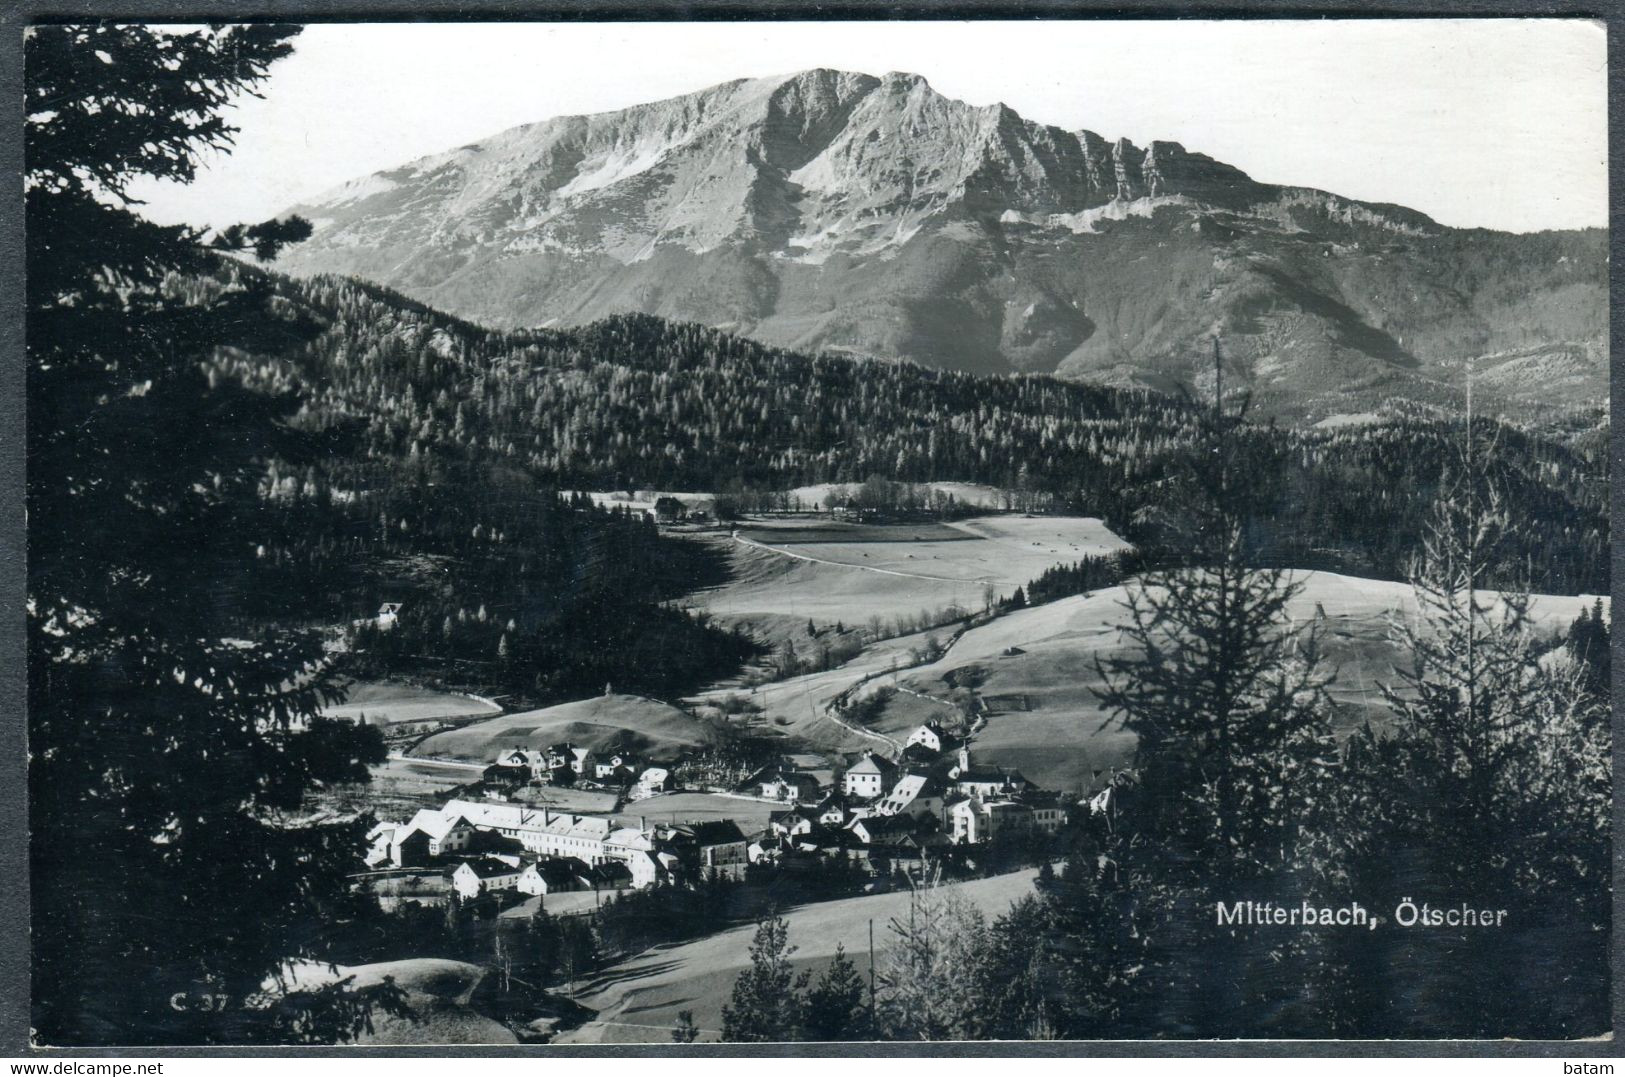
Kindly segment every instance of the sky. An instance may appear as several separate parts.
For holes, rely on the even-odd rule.
[[[335,24],[310,26],[295,41],[295,55],[274,66],[262,100],[246,98],[230,112],[240,131],[233,153],[213,157],[192,185],[146,183],[137,188],[153,220],[210,225],[262,220],[349,179],[553,116],[606,111],[694,91],[724,81],[826,67],[876,74],[899,70],[922,75],[941,93],[979,106],[1001,101],[1031,120],[1133,141],[1172,140],[1246,171],[1259,181],[1320,188],[1356,199],[1406,205],[1449,225],[1522,231],[1607,225],[1606,40],[1602,25],[1583,20],[1524,20],[581,24]]]

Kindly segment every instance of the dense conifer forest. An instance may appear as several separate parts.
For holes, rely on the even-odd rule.
[[[526,488],[663,489],[748,493],[825,482],[958,480],[1002,486],[1060,510],[1100,516],[1154,560],[1180,559],[1193,543],[1194,455],[1204,451],[1199,405],[1187,400],[1037,377],[993,377],[786,352],[696,325],[628,315],[570,331],[495,332],[477,328],[372,285],[332,278],[277,282],[291,306],[323,322],[324,329],[285,365],[239,357],[240,373],[301,391],[310,424],[350,431],[355,451],[335,462],[275,481],[325,505],[359,497],[372,506],[433,502],[433,475],[452,471],[462,496],[445,509],[467,530],[512,531],[511,514]],[[1414,555],[1447,458],[1463,440],[1463,423],[1412,406],[1374,421],[1308,431],[1245,423],[1236,431],[1236,456],[1250,476],[1247,538],[1258,562],[1400,579]],[[1517,517],[1542,523],[1505,561],[1537,591],[1600,594],[1608,589],[1607,464],[1603,441],[1585,435],[1525,429],[1480,418],[1489,474]],[[467,485],[499,476],[507,490],[475,501]]]

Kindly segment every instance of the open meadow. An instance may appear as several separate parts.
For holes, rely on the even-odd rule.
[[[596,1018],[557,1037],[557,1043],[667,1043],[679,1010],[691,1010],[703,1043],[720,1039],[721,1007],[729,1000],[735,979],[750,963],[748,949],[756,928],[752,923],[685,943],[657,946],[597,972],[577,989],[573,1000],[597,1012]],[[822,970],[840,943],[866,977],[870,924],[878,957],[891,943],[890,921],[908,916],[910,893],[901,891],[805,905],[783,912],[789,924],[789,942],[797,948],[791,962],[799,969]],[[991,918],[1003,913],[1012,902],[1031,893],[1036,871],[1031,870],[946,886]]]
[[[628,802],[617,814],[623,825],[634,825],[641,819],[650,823],[672,823],[676,824],[733,819],[747,835],[766,826],[770,813],[784,809],[784,804],[750,796],[699,792],[674,792]]]
[[[640,696],[612,693],[541,709],[510,714],[435,734],[420,742],[411,753],[418,757],[490,763],[499,751],[514,748],[540,749],[565,741],[597,750],[622,745],[656,759],[667,759],[715,741],[715,730],[676,707]]]
[[[1119,587],[1011,613],[966,632],[940,660],[901,672],[894,680],[898,686],[941,697],[949,691],[944,676],[974,666],[986,675],[978,692],[993,710],[971,745],[977,761],[1015,767],[1046,788],[1080,790],[1094,783],[1095,772],[1125,765],[1132,756],[1135,739],[1108,720],[1095,692],[1102,685],[1095,663],[1125,651],[1117,626],[1125,619],[1123,588]],[[1334,728],[1343,735],[1369,718],[1380,725],[1387,715],[1379,684],[1396,682],[1394,667],[1407,659],[1390,637],[1390,619],[1414,612],[1413,594],[1407,584],[1309,571],[1299,577],[1305,586],[1289,606],[1289,617],[1302,626],[1322,616],[1322,652],[1328,667],[1339,671],[1330,691],[1339,705]],[[1589,597],[1536,596],[1532,613],[1543,632],[1564,628],[1591,602]],[[882,734],[900,738],[920,720],[917,704],[884,711],[873,727]]]
[[[322,708],[322,713],[328,718],[359,719],[369,724],[385,726],[413,722],[475,717],[501,713],[502,708],[493,703],[462,693],[450,692],[391,682],[351,681],[344,684],[345,698],[343,702]]]
[[[873,526],[818,520],[754,522],[727,543],[732,577],[728,584],[696,593],[690,603],[726,622],[762,629],[781,622],[857,626],[956,607],[972,611],[985,605],[987,589],[1007,595],[1053,566],[1130,548],[1098,519],[1086,517],[985,516],[953,523],[896,524]]]

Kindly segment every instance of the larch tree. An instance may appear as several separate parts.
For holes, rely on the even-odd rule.
[[[210,361],[229,348],[268,355],[306,338],[307,328],[272,298],[256,270],[226,261],[223,251],[268,257],[309,230],[299,219],[223,229],[211,240],[189,227],[160,227],[139,217],[130,187],[140,177],[189,182],[204,152],[229,148],[233,132],[221,110],[263,83],[272,64],[290,52],[291,29],[265,25],[172,32],[135,25],[35,26],[27,35],[25,161],[29,556],[27,612],[34,1029],[42,1044],[331,1042],[363,1031],[374,1004],[400,1007],[395,989],[303,988],[281,978],[291,960],[320,956],[326,931],[358,913],[346,884],[366,823],[314,824],[301,804],[315,782],[363,779],[383,748],[376,732],[323,721],[317,712],[327,692],[318,641],[246,611],[258,596],[250,507],[268,461],[279,456],[297,463],[305,446],[282,421],[298,401],[222,375]]]
[[[986,955],[988,951],[988,927],[981,912],[942,886],[938,877],[933,874],[913,883],[907,915],[893,919],[889,926],[892,939],[878,973],[879,988],[876,1018],[880,1034],[886,1039],[927,1041],[983,1038]]]

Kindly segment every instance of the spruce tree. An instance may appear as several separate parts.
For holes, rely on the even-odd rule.
[[[321,824],[301,819],[302,796],[315,782],[363,779],[383,750],[376,730],[323,722],[317,711],[327,691],[319,642],[264,617],[250,522],[257,482],[274,456],[297,460],[302,448],[281,422],[298,401],[252,388],[210,364],[224,347],[269,354],[308,336],[252,268],[222,261],[221,248],[266,258],[309,231],[299,220],[227,229],[211,241],[188,227],[161,227],[142,220],[128,191],[138,177],[190,181],[203,152],[231,145],[222,107],[263,83],[270,65],[289,53],[292,30],[263,24],[175,33],[136,25],[34,26],[26,38],[25,211],[26,215],[29,571],[27,612],[34,1029],[43,1044],[325,1042],[362,1032],[374,1002],[398,1008],[398,991],[302,990],[278,979],[287,961],[321,955],[325,932],[358,914],[346,884],[367,823]]]
[[[1442,908],[1506,909],[1505,921],[1492,928],[1438,926],[1405,934],[1381,955],[1409,968],[1408,982],[1369,1002],[1356,1034],[1435,1036],[1582,1036],[1606,1028],[1610,911],[1608,826],[1611,798],[1607,702],[1582,664],[1550,660],[1535,625],[1527,586],[1492,592],[1485,583],[1518,578],[1516,523],[1486,468],[1475,429],[1470,426],[1462,453],[1442,491],[1412,578],[1415,612],[1396,621],[1394,634],[1409,658],[1384,694],[1396,720],[1388,736],[1364,735],[1351,748],[1352,818],[1342,837],[1344,874],[1360,891]]]
[[[1070,888],[1057,888],[1083,907],[1063,910],[1063,918],[1086,934],[1075,946],[1074,988],[1091,998],[1128,974],[1120,962],[1132,962],[1145,993],[1121,1002],[1125,1020],[1144,1034],[1201,1035],[1275,1032],[1245,1023],[1278,1008],[1258,997],[1259,969],[1290,979],[1309,960],[1293,939],[1274,944],[1252,933],[1216,931],[1214,903],[1248,896],[1290,905],[1315,884],[1317,865],[1305,862],[1326,814],[1336,754],[1329,723],[1328,673],[1320,665],[1317,624],[1300,629],[1291,622],[1290,607],[1303,585],[1283,570],[1260,565],[1249,522],[1267,507],[1268,493],[1255,487],[1254,474],[1269,471],[1239,447],[1221,390],[1205,426],[1212,451],[1192,458],[1184,485],[1192,538],[1181,562],[1128,584],[1122,652],[1099,663],[1101,701],[1116,722],[1136,737],[1132,810],[1099,840],[1099,853],[1081,858]],[[1079,913],[1103,907],[1111,918],[1114,914],[1131,922],[1081,922]],[[1121,947],[1124,934],[1144,940],[1140,954]]]
[[[854,963],[846,956],[843,945],[837,944],[836,953],[830,965],[807,994],[803,1033],[805,1039],[818,1042],[839,1042],[864,1038],[863,1033],[867,1015],[863,1002],[866,986]]]
[[[749,950],[752,965],[736,979],[730,1002],[723,1007],[722,1041],[727,1042],[784,1042],[802,1038],[805,1001],[803,994],[811,977],[809,971],[796,974],[789,960],[796,948],[788,943],[788,924],[782,917],[774,916],[759,922]]]

